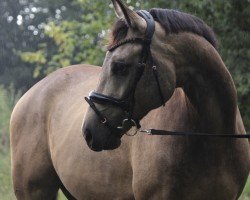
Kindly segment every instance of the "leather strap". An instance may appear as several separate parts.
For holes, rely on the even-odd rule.
[[[117,48],[125,44],[130,43],[134,43],[143,44],[145,43],[145,39],[143,38],[139,38],[139,37],[137,38],[129,38],[121,41],[115,44],[108,49],[108,51],[112,52],[113,51]]]
[[[113,97],[104,95],[105,94],[98,93],[94,91],[91,91],[89,95],[89,99],[93,102],[101,104],[105,104],[117,106],[126,111],[128,111],[129,103],[129,98],[122,99],[118,99]]]
[[[147,134],[150,135],[162,135],[179,136],[186,136],[191,137],[195,136],[202,137],[213,137],[230,138],[242,138],[242,139],[246,138],[250,138],[250,134],[237,134],[239,135],[233,134],[223,134],[205,133],[201,133],[183,132],[169,131],[163,130],[150,129],[146,130],[141,130],[139,131]]]
[[[156,81],[159,94],[159,97],[160,95],[162,105],[165,106],[165,103],[163,95],[160,84],[157,71],[157,67],[155,66],[152,67],[153,73],[153,74],[155,78]]]
[[[152,44],[151,43],[152,38],[155,31],[155,22],[152,16],[148,11],[144,10],[139,10],[141,11],[137,11],[138,16],[139,15],[146,20],[147,24],[147,26],[144,37],[145,42],[148,42],[147,46],[148,45]]]

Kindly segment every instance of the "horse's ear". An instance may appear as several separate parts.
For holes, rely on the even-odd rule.
[[[134,11],[132,10],[127,6],[120,0],[112,0],[117,17],[120,18],[124,19],[129,27],[140,30],[146,28],[146,24],[145,20],[141,17]]]

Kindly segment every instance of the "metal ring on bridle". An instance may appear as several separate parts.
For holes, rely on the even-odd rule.
[[[105,118],[101,120],[101,123],[105,124],[107,121],[107,119]]]
[[[135,136],[137,134],[138,130],[136,130],[133,134],[128,134],[130,133],[126,132],[125,135],[130,136]],[[130,132],[130,131],[129,130],[129,132]]]
[[[125,133],[127,136],[135,136],[137,133],[139,129],[137,127],[137,123],[132,119],[129,121],[132,122],[133,125],[132,125],[129,131]],[[133,134],[129,134],[129,132],[133,131],[131,129],[136,129],[132,132],[135,132]],[[127,120],[129,119],[124,119]]]

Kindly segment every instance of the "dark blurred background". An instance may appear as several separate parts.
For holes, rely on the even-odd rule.
[[[15,103],[22,94],[38,81],[51,72],[59,68],[74,64],[85,63],[97,65],[101,65],[104,57],[106,44],[110,26],[116,20],[111,4],[109,0],[96,1],[92,0],[0,0],[0,117],[0,153],[3,157],[2,164],[0,156],[0,177],[10,176],[2,171],[1,173],[1,168],[8,167],[9,163],[9,158],[7,158],[9,153],[9,142],[8,123],[11,111]],[[157,0],[153,1],[147,0],[124,0],[127,4],[136,9],[148,9],[154,7],[176,9],[190,13],[199,17],[214,29],[219,42],[219,52],[232,75],[238,91],[238,102],[243,118],[246,129],[250,129],[250,0]],[[5,189],[0,187],[0,194],[6,193],[8,186]],[[11,182],[0,182],[0,184],[8,185]],[[244,199],[250,194],[250,190]],[[11,199],[9,195],[5,199]]]

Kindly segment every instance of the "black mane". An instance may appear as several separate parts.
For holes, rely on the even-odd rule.
[[[210,42],[217,50],[217,41],[214,33],[212,29],[204,22],[199,18],[190,14],[182,12],[175,10],[154,8],[149,11],[152,16],[153,16],[154,20],[160,23],[165,30],[166,34],[173,33],[186,32],[190,32],[198,35],[205,38],[208,42]],[[113,28],[112,35],[112,40],[110,44],[111,45],[112,45],[125,38],[127,34],[129,26],[121,19],[119,19],[115,24]]]
[[[203,21],[199,18],[190,14],[182,12],[176,10],[164,9],[158,9],[154,8],[150,10],[150,14],[153,16],[154,20],[158,22],[162,25],[166,32],[167,33],[168,33],[190,32],[196,34],[203,37],[209,42],[217,49],[217,41],[214,33],[212,29]]]

